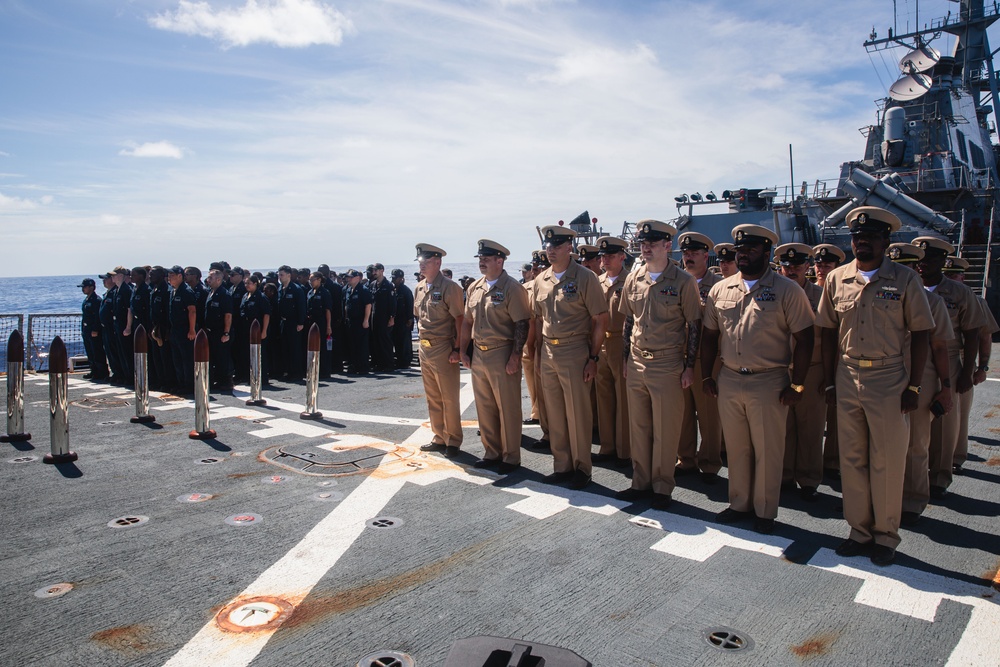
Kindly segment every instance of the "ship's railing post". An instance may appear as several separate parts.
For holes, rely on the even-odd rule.
[[[257,406],[266,405],[266,400],[261,398],[262,371],[262,354],[261,327],[259,321],[255,320],[251,323],[249,335],[250,341],[249,350],[250,360],[249,358],[250,376],[249,380],[250,388],[250,399],[246,401],[246,405]]]
[[[300,419],[321,420],[323,415],[317,410],[320,357],[321,338],[318,325],[314,322],[308,333],[307,354],[306,399],[306,410],[300,414]]]
[[[149,414],[148,360],[148,337],[143,325],[139,324],[133,333],[135,409],[136,415],[130,419],[130,423],[148,423],[155,422],[155,417]]]
[[[189,433],[189,438],[194,439],[207,440],[214,439],[218,436],[215,431],[210,428],[209,405],[209,343],[204,330],[199,330],[194,343],[194,378],[195,410],[195,429]]]
[[[65,345],[60,337],[56,336],[49,349],[49,361],[50,435],[51,453],[43,457],[43,462],[49,464],[65,463],[77,460],[77,454],[69,450],[68,391],[68,359]]]

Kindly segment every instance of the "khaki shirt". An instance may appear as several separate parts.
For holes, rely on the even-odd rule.
[[[723,363],[732,368],[746,368],[758,370],[790,366],[792,359],[791,335],[807,329],[814,325],[814,316],[805,292],[795,283],[768,268],[750,291],[746,291],[741,272],[717,283],[710,291],[705,310],[704,327],[720,331],[720,350]]]
[[[647,267],[643,266],[628,275],[619,309],[627,317],[633,317],[631,344],[640,350],[657,351],[684,347],[687,339],[687,325],[702,319],[702,307],[696,279],[671,263],[654,282]]]
[[[588,269],[571,261],[561,280],[557,279],[551,267],[547,269],[534,280],[534,297],[533,306],[534,314],[542,320],[542,336],[549,338],[568,338],[579,335],[591,335],[591,318],[607,312],[607,305],[597,275]]]
[[[807,281],[803,288],[805,292],[811,308],[815,316],[818,310],[820,300],[823,292],[822,288],[813,283]],[[815,337],[812,358],[810,363],[813,365],[821,363],[822,359],[820,339],[821,334],[820,327],[816,326],[814,330]]]
[[[427,283],[426,279],[419,282],[414,289],[414,314],[418,321],[420,338],[432,340],[450,338],[457,341],[455,320],[463,315],[464,309],[462,287],[439,272],[433,283]]]
[[[990,336],[1000,330],[1000,327],[993,315],[986,300],[982,297],[977,296],[977,298],[983,311],[986,320],[985,324],[986,330]]]
[[[942,298],[945,302],[955,336],[948,344],[948,354],[952,357],[961,353],[964,339],[963,331],[977,330],[986,324],[985,318],[976,296],[971,289],[962,283],[942,277],[941,281],[932,292]]]
[[[853,358],[877,359],[901,356],[906,348],[906,335],[908,331],[928,331],[934,328],[934,321],[921,280],[913,270],[885,258],[870,282],[866,282],[858,270],[856,259],[828,273],[817,316],[817,325],[824,328],[838,329],[838,352]]]
[[[701,304],[704,307],[707,302],[708,295],[712,287],[719,282],[723,280],[723,276],[715,274],[707,270],[701,281],[697,281]]]
[[[607,273],[600,275],[600,282],[609,308],[609,322],[606,337],[621,336],[624,329],[625,315],[620,312],[620,303],[625,283],[629,274],[625,267],[613,281]]]
[[[466,295],[465,318],[472,318],[472,337],[476,344],[493,347],[514,341],[515,322],[530,320],[531,314],[528,293],[520,283],[503,271],[491,288],[484,276],[477,280],[468,289]]]

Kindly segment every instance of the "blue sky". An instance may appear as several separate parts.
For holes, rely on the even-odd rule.
[[[874,99],[882,97],[897,72],[893,58],[870,60],[861,44],[873,27],[883,33],[893,19],[890,0],[784,1],[356,0],[0,0],[0,221],[5,259],[0,275],[79,274],[102,271],[118,264],[198,264],[220,259],[251,267],[338,265],[408,262],[418,241],[441,245],[458,261],[470,261],[478,237],[494,238],[512,249],[514,259],[525,259],[537,245],[535,228],[588,211],[616,233],[624,220],[677,217],[672,196],[687,192],[788,184],[788,143],[794,144],[796,180],[833,179],[842,161],[861,158],[865,141],[857,130],[875,119]],[[924,2],[920,17],[942,16],[956,4]],[[898,0],[901,16],[914,3]]]

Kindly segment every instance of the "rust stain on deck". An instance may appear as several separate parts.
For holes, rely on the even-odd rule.
[[[1000,457],[993,457],[988,460],[984,463],[988,466],[997,467],[995,466],[1000,466]]]
[[[990,583],[993,588],[1000,591],[1000,561],[998,561],[997,565],[983,574],[982,578]]]
[[[124,654],[132,654],[144,651],[164,648],[165,644],[153,640],[153,631],[149,626],[135,624],[111,628],[97,632],[91,635],[91,639],[105,647]]]
[[[824,633],[814,636],[799,644],[790,647],[790,651],[795,655],[801,658],[806,659],[827,654],[831,646],[838,638],[838,634],[828,633]]]

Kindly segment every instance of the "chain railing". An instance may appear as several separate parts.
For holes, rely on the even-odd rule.
[[[21,314],[0,314],[0,373],[6,373],[7,367],[7,344],[11,333],[15,330],[21,331],[23,336],[24,329],[23,326],[25,317]]]
[[[85,352],[81,329],[82,316],[79,312],[75,314],[29,314],[27,325],[26,356],[27,369],[34,371],[48,371],[48,351],[52,341],[58,335],[66,346],[68,357],[85,356]]]

